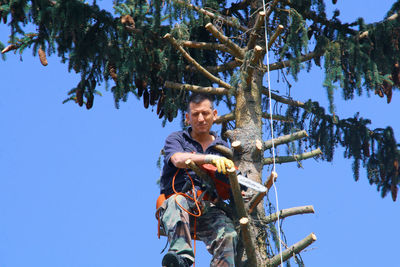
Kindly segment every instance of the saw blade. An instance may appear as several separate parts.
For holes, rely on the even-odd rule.
[[[263,185],[252,180],[240,174],[238,176],[237,174],[238,181],[240,184],[257,191],[260,192],[266,192],[267,190],[267,188]]]

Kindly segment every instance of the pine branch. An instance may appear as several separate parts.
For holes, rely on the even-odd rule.
[[[291,118],[279,115],[272,115],[272,119],[277,121],[288,122],[293,122],[293,118]],[[266,119],[270,119],[271,117],[269,113],[263,112],[262,115],[262,117]]]
[[[205,69],[211,73],[216,73],[228,71],[240,66],[242,63],[242,61],[237,59],[236,59],[234,60],[233,60],[224,64],[216,66],[206,66]],[[189,65],[185,67],[187,71],[191,71],[193,72],[198,71],[194,66]]]
[[[284,61],[273,63],[269,65],[269,70],[271,71],[285,68],[291,66],[291,64],[290,60],[285,60],[287,61]],[[300,62],[304,62],[310,60],[315,57],[319,55],[315,52],[311,52],[311,53],[304,55],[300,56],[298,60]],[[267,71],[267,69],[268,68],[264,67],[264,71]]]
[[[302,102],[294,100],[288,99],[278,95],[271,92],[271,98],[278,102],[290,105],[290,106],[299,107],[304,107],[305,104]],[[269,96],[268,88],[264,87],[263,88],[262,94]]]
[[[394,20],[398,18],[399,14],[400,13],[396,13],[392,15],[385,20],[389,21]],[[369,33],[368,31],[365,31],[363,32],[359,35],[360,40],[361,39],[362,39],[366,37],[368,37]]]
[[[215,185],[213,180],[205,171],[201,169],[190,159],[189,159],[185,161],[186,166],[195,172],[197,176],[205,182],[211,191],[210,193],[212,192],[216,192]]]
[[[186,52],[182,46],[180,46],[172,35],[168,33],[164,37],[164,38],[169,40],[177,50],[179,50],[186,59],[187,60],[196,67],[199,72],[202,73],[205,77],[221,86],[231,90],[234,88],[232,86],[226,83],[217,77],[213,75],[204,68],[194,59]]]
[[[244,32],[247,32],[249,29],[246,27],[239,24],[234,23],[234,22],[236,19],[232,17],[226,18],[222,16],[215,14],[202,8],[196,6],[192,4],[182,1],[178,0],[175,0],[175,2],[186,6],[202,14],[207,16],[212,19],[217,20],[221,20],[227,25],[238,29]]]
[[[227,45],[216,43],[198,42],[192,41],[185,41],[180,44],[184,47],[199,49],[216,50],[218,50],[229,53],[232,51],[226,46]]]
[[[224,122],[231,121],[235,119],[235,116],[233,112],[226,114],[218,117],[215,123],[220,124]],[[278,121],[289,122],[293,122],[293,120],[294,119],[279,115],[272,115],[272,119]],[[263,112],[262,117],[265,118],[270,118],[270,114],[268,113]]]
[[[286,156],[276,157],[275,159],[275,163],[278,164],[284,163],[291,162],[299,161],[311,158],[316,156],[322,154],[322,152],[319,147],[316,149],[309,152],[304,153],[292,156]],[[268,165],[273,164],[273,158],[271,157],[269,158],[264,158],[263,163],[264,165]]]
[[[266,224],[277,221],[278,219],[278,215],[279,213],[279,218],[282,219],[291,216],[302,214],[314,213],[315,212],[313,206],[311,205],[307,205],[309,206],[304,206],[296,207],[280,210],[280,211],[273,214],[271,214],[265,218],[263,222]]]
[[[247,46],[247,50],[249,50],[253,49],[256,43],[257,38],[260,36],[257,32],[259,31],[261,27],[264,23],[265,13],[262,11],[257,14],[256,22],[250,34],[249,40]]]
[[[275,8],[279,1],[282,1],[280,0],[274,0],[274,2],[272,2],[272,3],[269,7],[267,11],[266,15],[267,21],[272,12]]]
[[[230,8],[224,9],[224,11],[222,13],[228,16],[230,16],[234,13],[239,10],[242,10],[249,6],[251,2],[251,0],[244,0],[238,3],[232,3]]]
[[[283,262],[287,260],[296,254],[297,254],[317,240],[316,236],[313,232],[311,234],[302,240],[297,243],[293,245],[289,248],[282,252],[282,256]],[[281,254],[279,254],[270,259],[269,259],[266,265],[267,267],[277,266],[282,263],[281,262]]]
[[[222,43],[226,45],[231,51],[232,54],[236,57],[240,59],[243,59],[244,57],[244,50],[238,46],[238,45],[233,42],[216,28],[212,23],[209,23],[205,25],[205,27],[208,31],[212,33],[212,35],[216,38]]]
[[[227,114],[226,114],[218,117],[216,121],[213,123],[220,124],[224,122],[231,121],[235,119],[234,113],[232,112]]]
[[[164,82],[164,87],[172,89],[182,90],[186,91],[190,91],[198,93],[212,94],[215,95],[225,95],[229,94],[229,90],[225,88],[217,87],[219,88],[209,87],[205,87],[194,85],[177,83],[169,81]]]
[[[274,146],[278,146],[279,145],[288,143],[308,136],[307,132],[304,130],[293,133],[279,137],[272,140],[265,141],[264,144],[264,149],[268,149],[272,147],[272,143],[274,143]]]

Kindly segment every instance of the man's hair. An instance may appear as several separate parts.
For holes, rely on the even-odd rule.
[[[205,100],[209,100],[211,105],[211,109],[214,109],[213,101],[213,97],[211,95],[198,93],[194,93],[189,97],[189,101],[187,107],[187,112],[190,112],[190,103],[193,103],[198,104]]]

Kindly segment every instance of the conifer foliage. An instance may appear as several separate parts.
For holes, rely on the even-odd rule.
[[[383,21],[368,25],[360,18],[351,23],[341,23],[338,9],[328,18],[324,0],[266,0],[266,13],[263,12],[263,0],[241,0],[230,2],[223,0],[113,0],[114,14],[99,7],[96,1],[70,0],[0,0],[0,21],[10,27],[11,34],[7,45],[0,42],[3,57],[12,50],[22,54],[28,47],[38,56],[42,65],[47,65],[47,56],[57,55],[68,65],[69,70],[80,74],[81,81],[68,92],[66,102],[71,101],[88,109],[93,107],[95,98],[101,96],[99,85],[106,81],[111,83],[116,106],[133,95],[142,100],[144,107],[154,106],[159,119],[171,121],[185,108],[189,92],[207,92],[215,95],[218,103],[224,103],[231,112],[217,120],[222,124],[223,134],[232,141],[240,141],[245,148],[231,151],[238,166],[254,174],[251,179],[260,182],[263,166],[269,164],[267,143],[262,141],[255,151],[250,144],[263,139],[261,119],[267,117],[268,94],[262,80],[267,71],[288,71],[295,80],[303,67],[322,66],[325,70],[324,86],[330,103],[327,111],[312,99],[304,103],[291,99],[290,95],[272,94],[273,102],[282,105],[282,114],[275,116],[276,134],[288,135],[304,129],[308,132],[307,142],[290,140],[290,147],[300,153],[296,156],[281,158],[282,162],[295,161],[320,154],[321,159],[331,161],[337,146],[345,147],[345,157],[352,159],[355,180],[359,180],[359,168],[366,167],[370,184],[375,185],[383,197],[389,192],[396,201],[399,179],[400,152],[391,127],[374,129],[369,128],[370,121],[357,115],[343,120],[335,114],[334,89],[341,88],[345,100],[365,94],[372,97],[386,97],[388,104],[400,86],[400,17],[400,2],[396,0]],[[274,265],[274,256],[269,247],[269,235],[276,241],[273,225],[265,224],[257,227],[251,239],[258,244],[256,259],[247,253],[248,262]],[[271,42],[269,48],[274,62],[267,66],[262,62],[266,52],[264,28],[264,17],[267,22],[267,32]],[[35,24],[36,32],[25,32],[25,25]],[[258,209],[250,218],[263,217],[264,209]],[[307,147],[313,148],[310,154],[300,154]],[[238,257],[238,266],[243,266],[245,261]]]

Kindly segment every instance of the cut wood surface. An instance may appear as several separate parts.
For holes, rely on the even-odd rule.
[[[307,132],[304,130],[302,130],[294,133],[278,137],[274,139],[266,141],[264,144],[264,149],[268,149],[272,147],[272,144],[274,144],[274,146],[278,146],[279,145],[284,144],[300,139],[308,136]]]
[[[302,240],[295,244],[290,247],[284,251],[282,253],[282,258],[283,262],[302,251],[304,249],[317,240],[316,236],[313,232],[311,234]],[[277,255],[276,255],[267,262],[266,266],[277,266],[281,264],[281,255],[279,254]]]
[[[286,209],[280,210],[280,211],[273,214],[271,214],[265,218],[264,222],[267,224],[276,221],[278,218],[278,214],[280,219],[282,219],[291,216],[302,214],[314,213],[315,212],[313,206],[311,205],[307,205],[309,206],[304,206],[294,207]]]

